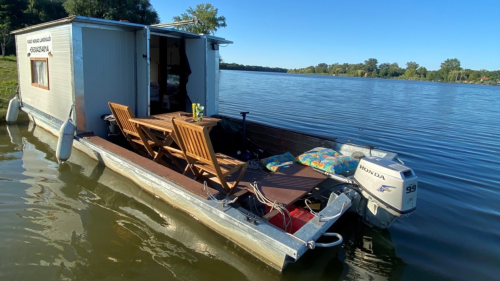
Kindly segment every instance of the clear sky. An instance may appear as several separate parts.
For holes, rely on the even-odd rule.
[[[440,69],[440,63],[449,58],[459,58],[462,68],[496,70],[500,70],[500,0],[465,1],[461,0],[450,1],[440,0],[427,1],[393,0],[296,1],[260,0],[245,1],[237,0],[213,0],[208,2],[213,4],[226,19],[227,27],[220,29],[215,35],[233,41],[234,44],[220,48],[220,53],[224,61],[242,64],[289,68],[300,68],[321,63],[362,63],[369,58],[376,58],[379,63],[396,62],[402,67],[406,67],[406,62],[414,61],[430,70]],[[159,14],[161,22],[171,22],[173,17],[184,13],[189,6],[193,7],[205,2],[188,0],[183,1],[159,0],[149,0]]]

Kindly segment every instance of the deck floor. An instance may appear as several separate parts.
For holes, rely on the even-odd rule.
[[[290,205],[309,192],[315,187],[326,179],[326,176],[315,171],[311,167],[295,164],[293,166],[278,172],[272,173],[265,170],[248,168],[237,187],[237,191],[246,189],[253,193],[253,188],[249,185],[256,182],[259,188],[265,197],[274,202],[286,205]],[[209,198],[208,193],[203,190],[203,184],[194,180],[192,173],[185,176],[173,165],[169,168],[155,162],[128,149],[96,136],[88,135],[86,137],[90,142],[143,167],[153,173],[170,180],[178,184],[187,190],[197,195],[207,199]],[[224,193],[222,187],[214,183],[212,183],[213,188],[209,188],[209,192],[213,195],[220,193],[222,198]],[[179,159],[179,162],[184,168],[186,164],[185,160]],[[232,174],[227,180],[232,181],[236,175]],[[171,163],[167,157],[163,157],[167,163]]]
[[[253,188],[250,187],[250,184],[256,182],[259,189],[266,198],[274,202],[287,206],[293,203],[312,190],[326,179],[326,175],[316,172],[310,167],[299,164],[294,164],[293,166],[278,172],[266,175],[265,173],[259,170],[248,170],[238,187],[242,189],[246,187],[253,193]]]
[[[136,153],[97,136],[92,135],[81,135],[88,141],[120,157],[145,169],[154,174],[169,180],[177,184],[192,193],[204,198],[208,199],[208,195],[206,191],[203,191],[203,184],[183,175],[177,171],[166,167]],[[209,188],[209,190],[212,195],[216,195],[219,191]]]

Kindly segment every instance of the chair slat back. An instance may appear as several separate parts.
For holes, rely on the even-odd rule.
[[[189,162],[191,158],[214,167],[215,169],[220,171],[208,132],[208,128],[191,123],[178,119],[173,119],[172,121],[176,135],[178,139],[179,145],[188,158],[187,161]]]
[[[124,134],[129,134],[134,136],[139,137],[139,133],[138,133],[137,129],[132,122],[129,121],[130,118],[134,118],[135,116],[130,107],[128,106],[123,105],[111,102],[108,103],[108,104],[113,114],[118,125]]]

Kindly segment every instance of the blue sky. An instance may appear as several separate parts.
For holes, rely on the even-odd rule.
[[[259,0],[245,1],[213,0],[209,2],[219,9],[219,14],[226,17],[227,27],[219,30],[215,35],[230,40],[235,43],[219,49],[224,61],[250,65],[291,68],[300,68],[321,63],[362,63],[369,58],[377,58],[379,63],[396,62],[402,67],[406,67],[406,62],[414,61],[430,70],[439,69],[441,63],[448,58],[458,58],[463,68],[495,70],[500,70],[500,0],[476,1],[410,0],[388,1],[381,0],[335,1],[290,1]],[[180,1],[150,0],[163,22],[172,22],[172,17],[184,13],[189,6],[194,8],[200,1]]]

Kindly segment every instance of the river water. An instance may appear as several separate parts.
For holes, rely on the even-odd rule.
[[[343,246],[332,249],[316,249],[307,253],[295,264],[289,265],[282,274],[278,274],[232,243],[211,231],[188,215],[176,210],[143,191],[137,186],[74,149],[69,163],[58,167],[55,157],[56,138],[43,130],[28,124],[3,125],[0,129],[0,280],[326,280],[497,280],[500,275],[500,129],[500,87],[372,79],[229,71],[220,71],[220,113],[237,117],[240,111],[251,111],[247,119],[302,131],[336,137],[341,141],[373,145],[396,153],[420,177],[417,210],[409,217],[398,221],[388,230],[381,231],[367,227],[354,216],[345,216],[331,229],[344,235]]]

